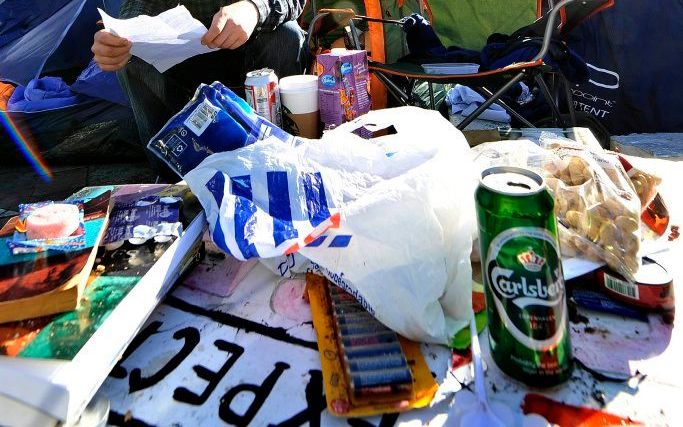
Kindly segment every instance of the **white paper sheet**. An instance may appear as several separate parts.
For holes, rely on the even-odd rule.
[[[180,62],[197,55],[208,53],[214,50],[201,44],[201,39],[208,30],[202,23],[195,19],[185,7],[180,5],[153,17],[143,15],[129,19],[117,19],[107,15],[103,10],[98,9],[105,27],[114,34],[132,41],[131,54],[136,56],[154,66],[159,72],[164,72]]]
[[[565,280],[569,280],[596,270],[606,263],[598,262],[578,257],[572,257],[570,258],[563,258],[562,261],[563,272]]]

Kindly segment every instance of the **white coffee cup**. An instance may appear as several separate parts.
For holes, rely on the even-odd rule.
[[[281,101],[283,112],[283,128],[293,134],[308,138],[318,138],[320,134],[319,109],[318,102],[318,77],[313,75],[295,75],[282,78],[279,82],[279,88]]]

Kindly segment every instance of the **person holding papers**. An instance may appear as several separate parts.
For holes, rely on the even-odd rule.
[[[145,15],[152,17],[181,5],[208,29],[203,35],[192,36],[197,47],[207,52],[187,59],[169,68],[146,62],[136,55],[134,35],[152,32],[157,29],[126,28],[127,33],[104,29],[95,34],[92,49],[95,60],[104,71],[116,71],[122,86],[130,101],[139,131],[141,143],[146,144],[168,120],[184,106],[200,83],[210,83],[217,80],[243,96],[245,75],[249,71],[265,67],[272,68],[279,78],[302,72],[304,33],[296,21],[303,9],[306,0],[176,0],[122,0],[119,19],[127,19]],[[166,167],[150,155],[150,160],[165,179],[178,179],[166,172]],[[145,43],[139,43],[136,47],[140,51],[145,48]],[[105,27],[109,28],[108,21],[104,19]]]

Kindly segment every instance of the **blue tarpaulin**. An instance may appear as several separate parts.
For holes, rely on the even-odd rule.
[[[3,47],[20,38],[58,11],[72,0],[63,0],[43,1],[35,2],[23,0],[5,0],[0,2],[0,47]]]
[[[74,135],[104,135],[112,144],[121,139],[133,144],[137,135],[131,110],[114,74],[103,72],[92,61],[91,47],[99,16],[97,8],[103,8],[113,15],[117,16],[121,0],[0,0],[0,80],[18,85],[5,113],[23,135],[29,136],[39,152],[47,152]],[[11,153],[18,153],[12,147],[9,133],[0,131],[0,144],[9,144],[9,156],[3,156],[3,160],[12,159]]]
[[[15,39],[0,48],[0,79],[17,84],[27,85],[30,80],[43,74],[73,68],[85,68],[91,57],[92,34],[97,30],[96,22],[98,17],[96,8],[100,2],[83,0],[58,1],[7,0],[0,4],[0,16],[11,15],[16,16],[16,21],[25,23],[27,27],[4,23],[0,28],[0,37],[10,35],[9,39]],[[52,8],[43,5],[55,3]]]
[[[650,1],[634,0],[617,0],[612,7],[593,16],[579,26],[570,33],[569,45],[587,61],[590,73],[590,81],[572,86],[575,109],[596,116],[614,135],[634,133],[669,132],[683,132],[683,80],[679,77],[683,66],[683,0]]]

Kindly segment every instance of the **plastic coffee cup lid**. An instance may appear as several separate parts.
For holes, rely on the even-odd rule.
[[[313,91],[313,90],[317,91],[318,85],[318,76],[312,75],[295,75],[282,78],[279,82],[279,89],[281,93],[306,92]]]

